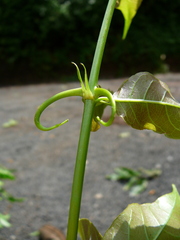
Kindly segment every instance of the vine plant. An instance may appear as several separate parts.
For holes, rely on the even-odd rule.
[[[115,8],[121,10],[125,19],[125,24],[123,38],[125,38],[132,20],[141,4],[142,0],[126,1],[128,0],[121,0],[120,3],[115,0],[109,0],[103,21],[98,40],[89,78],[89,81],[85,66],[81,64],[84,69],[84,79],[82,77],[78,66],[74,63],[80,83],[80,88],[73,89],[58,93],[44,102],[38,109],[34,118],[36,126],[43,131],[48,131],[58,127],[68,122],[68,119],[60,123],[50,127],[45,127],[41,124],[40,119],[42,113],[49,105],[58,100],[71,96],[81,96],[84,103],[84,108],[75,165],[70,204],[67,234],[67,240],[76,240],[78,230],[82,240],[129,240],[140,239],[153,240],[180,239],[180,199],[178,191],[174,185],[172,193],[167,194],[158,198],[153,204],[144,204],[140,205],[135,203],[130,205],[114,220],[112,224],[103,237],[98,231],[92,223],[87,219],[79,219],[80,207],[86,160],[88,149],[90,134],[91,131],[97,131],[101,125],[110,126],[112,123],[116,114],[123,118],[132,127],[138,129],[148,129],[163,134],[171,138],[180,139],[180,105],[172,96],[166,84],[157,79],[151,74],[147,72],[141,72],[134,75],[125,81],[117,91],[113,93],[106,89],[100,87],[98,84],[99,73],[108,32],[113,14]],[[102,119],[103,112],[106,106],[111,106],[111,114],[109,119],[106,123]]]

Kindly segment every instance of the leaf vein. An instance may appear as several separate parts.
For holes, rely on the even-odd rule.
[[[146,97],[152,84],[153,84],[153,80],[151,81],[150,82],[150,83],[146,90],[144,94],[143,99],[146,99]]]

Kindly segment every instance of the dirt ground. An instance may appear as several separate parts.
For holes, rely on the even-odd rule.
[[[0,202],[0,213],[11,213],[12,228],[4,228],[0,230],[0,240],[34,240],[38,237],[30,237],[30,233],[39,229],[42,225],[49,223],[61,229],[66,232],[69,202],[73,172],[83,105],[81,99],[77,97],[73,97],[57,102],[48,108],[42,117],[43,125],[49,126],[58,123],[67,118],[71,119],[68,123],[57,129],[47,132],[42,132],[35,127],[33,120],[34,114],[38,106],[45,100],[60,91],[80,86],[78,82],[75,83],[30,85],[26,86],[6,87],[0,88],[0,133],[1,137],[0,146],[0,164],[11,169],[16,169],[16,181],[6,181],[6,189],[15,196],[25,198],[25,202],[12,204],[5,202]],[[173,183],[180,190],[180,180],[179,176],[180,168],[180,141],[169,139],[161,135],[146,130],[140,131],[135,130],[124,124],[120,121],[116,120],[112,126],[108,127],[103,127],[97,132],[91,134],[91,138],[86,170],[81,212],[81,217],[88,218],[92,221],[102,234],[109,226],[114,218],[129,204],[133,202],[143,203],[146,202],[151,202],[163,194],[171,192]],[[105,179],[106,175],[112,173],[114,168],[120,166],[129,167],[138,169],[139,167],[150,168],[160,168],[163,174],[157,178],[150,181],[147,190],[136,197],[130,197],[128,192],[123,191],[123,184],[118,182],[112,182]],[[173,74],[157,75],[161,80],[165,81],[169,84],[172,94],[180,101],[180,74]],[[123,79],[113,79],[108,81],[104,80],[100,81],[101,86],[114,90],[118,89]],[[18,123],[15,127],[4,128],[1,126],[10,119],[15,119]],[[123,132],[129,133],[125,139],[120,136]]]

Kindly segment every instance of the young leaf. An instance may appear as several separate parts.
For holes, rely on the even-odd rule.
[[[120,0],[120,2],[118,6],[117,5],[117,9],[119,9],[122,13],[124,17],[125,21],[125,23],[123,35],[123,39],[125,39],[128,31],[131,24],[132,20],[136,14],[137,11],[141,4],[142,0],[132,0],[134,1],[126,0]]]
[[[114,221],[110,227],[106,232],[102,240],[135,240],[139,239],[148,240],[175,240],[180,239],[180,197],[178,192],[175,186],[173,184],[173,191],[170,193],[162,196],[152,203],[147,203],[142,205],[135,203],[129,205]]]
[[[113,96],[116,102],[116,108],[117,114],[123,118],[126,122],[128,124],[132,127],[139,130],[146,129],[152,130],[158,133],[165,134],[168,138],[180,139],[180,105],[174,98],[171,94],[169,89],[167,85],[153,76],[152,74],[145,72],[141,72],[134,75],[124,82],[117,92],[114,93]]]
[[[86,219],[82,218],[84,219],[79,219],[78,231],[80,236],[82,240],[101,240],[102,238],[101,234],[98,231],[94,225],[87,219]]]

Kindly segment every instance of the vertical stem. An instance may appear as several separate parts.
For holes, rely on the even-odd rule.
[[[70,205],[69,216],[68,225],[67,236],[67,240],[75,240],[77,237],[78,224],[80,209],[81,204],[81,200],[83,185],[84,176],[86,160],[88,149],[90,134],[91,125],[94,106],[94,104],[92,100],[86,100],[85,103],[84,107],[83,120],[82,122],[80,135],[77,153],[76,162],[74,172],[73,184],[72,188]]]
[[[69,215],[67,233],[67,240],[76,240],[77,238],[78,223],[80,211],[82,191],[83,187],[84,176],[86,160],[88,149],[90,135],[91,125],[94,107],[94,103],[93,100],[85,100],[84,109],[80,134],[77,153],[75,166],[74,173],[71,196],[70,205]],[[92,94],[94,91],[94,87],[97,85],[101,63],[107,37],[112,17],[114,11],[115,5],[116,0],[109,0],[106,10],[101,29],[98,40],[94,57],[90,75],[89,84]]]
[[[98,81],[101,64],[105,46],[109,30],[111,22],[112,17],[114,12],[116,1],[117,0],[109,0],[104,17],[100,32],[97,44],[91,69],[91,71],[89,79],[89,84],[92,91],[93,91],[94,87],[98,84]]]

